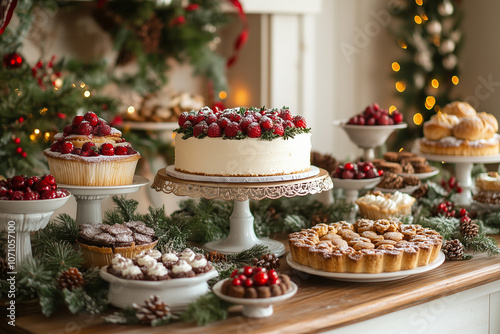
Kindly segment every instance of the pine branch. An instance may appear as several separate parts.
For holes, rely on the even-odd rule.
[[[65,213],[61,213],[59,216],[48,224],[47,227],[34,233],[32,240],[32,246],[36,253],[43,254],[44,250],[46,246],[51,244],[55,240],[60,240],[66,242],[70,244],[75,244],[78,234],[79,230],[75,220]]]
[[[131,221],[141,220],[141,215],[135,213],[138,206],[138,201],[132,199],[128,199],[124,196],[119,196],[115,195],[112,199],[116,206],[118,207],[114,209],[120,215],[122,219],[120,223]],[[105,219],[102,223],[110,224],[114,224],[116,217],[116,213],[113,214],[106,212]],[[111,218],[112,216],[113,220],[107,220]]]
[[[456,218],[441,216],[433,217],[426,218],[421,221],[422,226],[430,228],[435,230],[442,235],[444,240],[450,240],[458,237],[459,232],[459,220]]]
[[[61,271],[71,267],[76,267],[80,266],[83,262],[83,257],[81,253],[77,252],[73,246],[67,242],[51,241],[53,242],[48,242],[44,248],[44,260],[48,269],[58,273]]]
[[[232,305],[215,296],[216,295],[211,292],[205,295],[200,297],[194,302],[188,305],[187,310],[181,314],[181,319],[184,321],[196,321],[197,325],[200,326],[206,325],[212,322],[220,320],[226,320],[228,313],[228,309]]]
[[[253,265],[253,259],[262,257],[262,255],[270,253],[269,249],[266,245],[262,244],[258,244],[249,249],[248,249],[236,254],[230,254],[227,256],[228,262],[233,262],[237,268],[247,265]]]
[[[473,250],[475,252],[486,253],[490,256],[500,254],[500,249],[498,246],[498,244],[494,238],[488,237],[484,235],[479,235],[474,238],[462,238],[461,241],[465,248]]]

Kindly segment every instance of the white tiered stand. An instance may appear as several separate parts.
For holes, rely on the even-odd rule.
[[[228,238],[210,242],[203,246],[208,250],[214,250],[224,254],[237,253],[250,248],[257,244],[263,244],[269,247],[270,251],[277,256],[284,255],[285,247],[281,242],[265,238],[258,238],[254,231],[254,219],[250,210],[249,199],[260,200],[266,198],[276,199],[282,197],[293,197],[319,193],[332,189],[333,185],[332,181],[326,170],[320,169],[317,175],[301,179],[273,182],[244,182],[240,183],[224,182],[204,182],[178,178],[169,175],[166,168],[159,170],[151,187],[157,191],[161,191],[168,194],[172,193],[179,196],[200,197],[212,199],[234,200],[234,206],[230,221],[230,230]]]

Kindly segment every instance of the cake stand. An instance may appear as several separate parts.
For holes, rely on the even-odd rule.
[[[354,222],[356,216],[357,208],[355,202],[358,197],[360,190],[365,189],[369,189],[375,187],[380,181],[382,177],[375,177],[377,178],[365,179],[347,179],[333,178],[333,183],[335,188],[340,188],[344,190],[345,195],[345,199],[347,203],[354,203],[354,208],[349,217],[349,222]]]
[[[14,271],[22,266],[25,261],[32,257],[31,240],[30,238],[31,232],[37,231],[46,227],[54,211],[63,206],[71,196],[69,193],[66,197],[52,199],[38,200],[15,201],[11,200],[0,200],[0,230],[7,231],[7,245],[5,245],[7,253],[8,271]],[[10,259],[15,254],[15,267]],[[10,245],[15,245],[15,252],[13,252],[14,248]]]
[[[491,163],[496,163],[500,162],[500,154],[483,156],[458,156],[444,155],[422,154],[428,161],[440,161],[443,163],[455,163],[455,170],[456,178],[463,191],[457,195],[456,204],[462,207],[470,207],[472,200],[472,187],[473,189],[471,173],[474,163],[482,163],[486,164]]]
[[[77,212],[76,221],[79,225],[87,223],[99,224],[102,223],[102,215],[101,211],[102,201],[111,195],[118,195],[137,192],[142,186],[146,185],[150,181],[146,178],[141,176],[135,175],[132,184],[128,185],[114,186],[78,186],[74,185],[58,184],[59,187],[69,190],[76,200],[77,204]]]
[[[347,124],[347,121],[343,120],[344,121],[334,121],[333,124],[342,128],[346,133],[350,139],[354,143],[363,150],[363,161],[372,161],[375,157],[374,149],[384,144],[387,139],[395,130],[407,128],[407,123],[402,123],[395,125],[375,125],[371,126],[365,125],[355,125]]]
[[[332,189],[333,183],[327,171],[323,169],[318,169],[318,174],[307,178],[273,182],[246,182],[238,183],[232,182],[198,181],[183,179],[169,175],[166,168],[158,170],[151,187],[157,191],[161,191],[168,194],[172,193],[179,196],[200,197],[208,199],[234,200],[234,207],[230,219],[230,230],[228,238],[210,242],[204,245],[205,249],[225,254],[232,253],[237,253],[250,248],[257,244],[264,244],[277,256],[284,255],[285,247],[281,242],[266,238],[258,238],[254,231],[254,219],[250,210],[249,199],[260,200],[265,198],[276,199],[282,197],[293,197],[319,193]]]

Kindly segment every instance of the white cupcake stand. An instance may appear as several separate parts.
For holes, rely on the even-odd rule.
[[[474,163],[481,163],[485,164],[492,163],[500,163],[500,154],[485,156],[456,156],[444,155],[422,154],[427,160],[445,163],[451,163],[455,164],[455,170],[456,178],[460,186],[463,190],[461,193],[457,194],[456,200],[456,204],[462,207],[470,207],[472,200],[472,194],[473,186],[471,174]]]
[[[102,201],[111,195],[119,195],[137,192],[144,185],[148,184],[149,180],[146,178],[141,176],[135,175],[132,184],[128,185],[114,186],[81,186],[61,184],[58,183],[58,187],[69,190],[76,200],[77,204],[77,212],[76,221],[78,225],[87,223],[98,224],[102,223],[102,212],[101,214]]]
[[[266,238],[258,238],[254,231],[254,219],[250,210],[249,199],[260,200],[265,198],[276,199],[282,197],[293,197],[319,193],[332,189],[333,185],[332,181],[326,170],[315,167],[315,175],[297,179],[300,175],[285,175],[280,177],[262,178],[223,178],[199,176],[173,171],[174,166],[169,166],[158,171],[151,187],[157,191],[161,191],[168,194],[172,193],[179,196],[200,197],[208,199],[234,200],[234,206],[230,221],[230,230],[228,238],[210,242],[204,245],[205,249],[225,254],[237,253],[250,248],[257,244],[263,244],[269,247],[270,251],[277,256],[285,254],[285,247],[281,242]]]

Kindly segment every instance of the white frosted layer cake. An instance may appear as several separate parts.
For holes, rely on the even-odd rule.
[[[208,108],[201,110],[182,113],[179,118],[179,127],[176,131],[175,146],[175,170],[182,172],[200,175],[221,176],[267,176],[293,174],[310,171],[311,135],[303,116],[292,116],[288,108],[274,109],[235,108],[215,112]]]
[[[203,175],[261,176],[290,174],[310,171],[311,134],[305,133],[289,139],[278,138],[272,141],[267,141],[256,138],[249,138],[242,140],[230,140],[219,138],[206,138],[199,140],[193,137],[183,140],[175,140],[175,169],[179,171]]]

